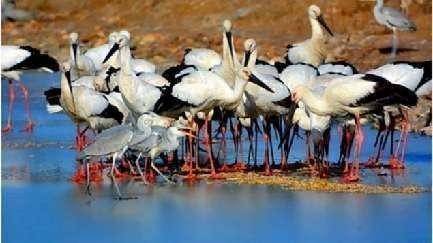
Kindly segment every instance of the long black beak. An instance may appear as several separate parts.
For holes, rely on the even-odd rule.
[[[69,88],[72,95],[72,87],[71,82],[72,84],[70,71],[65,71],[65,76],[68,82]]]
[[[274,92],[271,88],[261,81],[258,77],[253,74],[252,73],[249,77],[249,81],[263,88],[272,93],[274,93]]]
[[[118,43],[114,43],[112,47],[109,51],[107,55],[104,59],[102,63],[105,64],[110,57],[118,50],[119,50],[119,45]]]
[[[319,15],[317,18],[318,22],[322,25],[331,36],[334,36],[332,32],[328,26],[327,25],[322,15]]]
[[[225,32],[229,47],[231,57],[233,58],[233,47],[232,38],[232,34],[229,30],[229,32]]]
[[[78,45],[79,44],[76,43],[72,44],[73,52],[73,54],[75,66],[77,66],[77,58],[76,60],[77,54],[77,49]]]
[[[71,84],[71,78],[70,71],[65,71],[65,75],[69,84]]]
[[[248,65],[249,60],[251,55],[251,52],[248,50],[246,50],[244,54],[245,55],[244,66],[245,67],[249,66]]]

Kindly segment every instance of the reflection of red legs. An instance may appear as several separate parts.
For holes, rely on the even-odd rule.
[[[6,133],[11,131],[12,129],[12,121],[11,123],[12,118],[12,114],[13,104],[15,100],[16,95],[14,87],[14,85],[12,82],[12,80],[9,80],[8,83],[9,89],[8,93],[9,99],[8,109],[7,122],[6,126],[3,129],[2,127],[2,132]]]
[[[75,172],[71,179],[74,182],[79,183],[83,183],[86,179],[86,169],[84,165],[85,164],[78,164]]]
[[[82,151],[87,144],[87,138],[85,134],[87,130],[90,127],[86,127],[83,131],[80,131],[80,126],[81,125],[77,124],[76,133],[77,133],[76,138],[76,150],[78,151]]]
[[[29,93],[28,89],[22,82],[18,81],[18,83],[23,93],[24,99],[24,104],[25,112],[27,116],[27,121],[25,126],[23,130],[24,131],[28,132],[32,132],[33,131],[34,123],[31,118],[30,108],[29,99]]]

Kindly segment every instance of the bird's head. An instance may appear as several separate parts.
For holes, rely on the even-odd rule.
[[[69,39],[71,44],[78,44],[79,38],[79,37],[78,33],[74,32],[73,32],[69,34]]]
[[[308,13],[310,18],[317,19],[320,15],[321,17],[321,12],[320,8],[316,5],[310,5],[308,9]]]
[[[169,127],[168,130],[173,134],[174,134],[179,137],[188,136],[193,138],[197,137],[191,133],[195,130],[194,128],[182,123],[183,122],[177,122],[180,120],[178,120],[173,123],[173,126]]]
[[[129,40],[131,37],[130,32],[126,30],[121,30],[119,33],[119,35],[123,35]]]
[[[71,47],[72,45],[72,49],[73,53],[72,53],[75,64],[77,67],[77,59],[76,61],[78,47],[79,43],[79,38],[78,33],[74,32],[71,32],[69,36]]]
[[[232,24],[230,20],[227,19],[223,21],[223,26],[224,32],[230,32],[232,27]]]
[[[70,71],[71,67],[70,63],[69,62],[65,62],[61,64],[62,71],[66,72],[64,71]]]
[[[244,67],[247,67],[251,57],[251,55],[256,49],[256,42],[252,39],[246,39],[244,43]]]
[[[110,33],[108,37],[108,43],[113,44],[116,40],[117,36],[119,33],[115,31],[111,33]]]
[[[302,85],[298,85],[300,86],[295,87],[293,91],[291,93],[291,98],[293,102],[298,103],[299,103],[299,102],[302,98],[305,92],[306,88],[306,87]]]
[[[333,36],[333,34],[323,17],[323,16],[319,7],[315,5],[310,5],[308,9],[308,14],[310,19],[313,19],[319,22],[320,25],[332,36]]]
[[[71,83],[71,73],[70,75],[71,68],[71,64],[69,62],[65,62],[61,64],[61,67],[62,71],[64,74],[69,84]]]
[[[244,43],[244,48],[246,51],[250,51],[251,52],[255,50],[256,48],[256,44],[255,40],[250,38],[250,39],[245,40]]]
[[[113,54],[114,54],[121,48],[129,45],[130,36],[128,31],[120,31],[116,37],[114,42],[107,55],[104,59],[103,62],[103,64],[107,62]]]

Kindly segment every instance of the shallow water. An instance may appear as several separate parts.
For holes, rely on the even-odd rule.
[[[138,200],[118,201],[112,200],[112,189],[109,182],[93,186],[93,200],[86,196],[84,188],[68,181],[74,170],[75,153],[71,148],[75,130],[68,118],[63,114],[50,115],[46,113],[41,91],[56,83],[56,76],[31,73],[24,76],[23,81],[31,84],[33,115],[38,124],[33,134],[29,135],[18,131],[25,124],[21,99],[17,99],[15,113],[15,131],[2,137],[2,242],[124,242],[134,240],[148,242],[316,242],[431,242],[431,192],[410,195],[402,194],[392,194],[372,195],[341,193],[293,192],[276,187],[215,184],[201,183],[193,186],[183,185],[158,185],[146,187],[139,183],[123,183],[120,188],[125,194],[138,195]],[[363,182],[399,185],[414,184],[431,188],[431,137],[411,135],[407,157],[407,169],[401,174],[379,178],[370,170],[363,171]],[[302,159],[304,155],[304,140],[297,140],[290,160]],[[366,127],[366,144],[363,151],[363,159],[368,157],[375,133]],[[2,81],[2,125],[5,121],[7,85]],[[330,160],[336,160],[338,146],[333,139]]]

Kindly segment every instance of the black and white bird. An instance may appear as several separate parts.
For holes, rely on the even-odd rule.
[[[112,55],[118,55],[120,70],[117,76],[117,81],[120,93],[126,105],[129,109],[134,119],[136,119],[145,112],[153,111],[155,104],[161,96],[164,88],[153,85],[147,81],[144,80],[136,75],[131,64],[132,58],[129,44],[130,38],[128,35],[119,33],[115,42],[108,53],[103,62],[107,61]]]
[[[384,78],[390,81],[391,83],[401,85],[416,93],[418,97],[431,94],[432,90],[432,61],[411,62],[405,61],[400,61],[384,65],[378,68],[370,70],[366,73],[376,75]],[[406,141],[409,130],[408,116],[405,109],[401,107],[390,107],[388,106],[383,109],[383,114],[377,114],[375,117],[379,118],[379,126],[378,133],[376,137],[378,139],[382,136],[381,134],[385,129],[386,133],[385,138],[380,139],[381,143],[375,143],[377,148],[377,154],[371,162],[375,165],[380,158],[381,148],[384,147],[387,141],[389,133],[391,132],[391,137],[393,137],[395,121],[396,117],[402,114],[401,131],[402,131],[396,151],[394,151],[393,144],[393,139],[391,139],[391,150],[392,152],[390,162],[391,167],[396,168],[400,168],[404,167],[404,156],[406,148]]]
[[[101,71],[103,68],[103,63],[102,63],[104,59],[107,55],[111,47],[115,41],[115,39],[118,33],[117,32],[113,32],[109,34],[108,39],[108,43],[97,46],[86,50],[83,54],[85,56],[91,59],[94,65],[97,72]]]
[[[355,133],[356,148],[355,151],[355,161],[349,174],[346,178],[351,181],[355,181],[359,179],[358,171],[359,169],[359,157],[363,140],[362,128],[360,122],[360,116],[368,113],[381,112],[384,106],[400,105],[409,106],[413,106],[417,104],[417,97],[414,92],[401,85],[394,84],[379,76],[371,74],[359,74],[335,79],[330,82],[325,89],[322,96],[315,95],[307,86],[303,85],[296,87],[293,93],[293,98],[295,102],[302,101],[309,110],[319,115],[337,117],[344,117],[348,116],[355,119],[356,128]]]
[[[257,58],[257,51],[256,42],[252,39],[247,39],[244,43],[244,47],[243,66],[251,70],[253,78],[257,78],[269,88],[264,88],[251,82],[246,84],[244,95],[241,103],[235,107],[235,116],[243,118],[257,118],[263,114],[264,119],[264,124],[270,123],[270,117],[280,117],[278,116],[289,114],[292,108],[293,104],[289,90],[280,79],[268,71],[265,64],[261,64],[261,68],[257,68],[256,62]],[[264,129],[265,135],[265,154],[268,153],[270,130]],[[271,174],[269,161],[268,160],[269,156],[265,156],[264,166],[266,175]],[[271,127],[266,125],[263,127]],[[283,157],[281,161],[285,161]]]
[[[125,123],[128,119],[129,111],[118,93],[113,92],[108,94],[99,93],[93,89],[86,86],[72,86],[71,73],[71,65],[68,63],[63,63],[63,71],[61,79],[61,95],[58,102],[66,113],[77,125],[77,141],[81,141],[80,136],[84,135],[79,130],[79,126],[82,122],[87,125],[92,129],[97,132],[104,130],[117,125]],[[51,96],[53,94],[46,91],[45,95],[49,103],[54,103],[53,100],[59,98]],[[80,150],[85,144],[79,143],[76,149]]]
[[[156,65],[149,61],[145,59],[141,58],[136,58],[131,55],[131,64],[133,72],[137,75],[141,74],[142,73],[155,73],[156,71]],[[130,32],[126,30],[122,30],[117,34],[121,35],[126,36],[130,43],[131,37]]]
[[[51,73],[59,71],[59,65],[56,59],[47,54],[41,53],[41,51],[30,46],[20,46],[2,45],[0,51],[2,56],[1,65],[1,76],[9,81],[9,99],[7,125],[1,130],[4,132],[8,132],[12,130],[12,112],[14,100],[16,95],[14,86],[16,82],[24,94],[25,110],[27,114],[27,121],[24,130],[29,132],[33,130],[34,123],[31,119],[29,101],[29,89],[21,82],[20,78],[23,71],[30,70],[35,70],[46,71]]]
[[[71,78],[74,80],[82,76],[92,76],[96,75],[97,71],[93,62],[90,58],[82,54],[81,49],[79,37],[78,33],[74,32],[73,32],[69,34],[70,50],[70,60],[69,60],[72,66],[71,73]]]
[[[200,112],[205,114],[205,128],[207,129],[207,125],[211,117],[212,111],[216,106],[226,110],[234,110],[241,103],[241,99],[248,81],[252,82],[266,89],[271,90],[268,86],[258,79],[246,68],[238,71],[233,88],[220,76],[211,71],[197,71],[178,77],[174,80],[170,80],[170,87],[164,91],[162,96],[156,104],[154,111],[158,114],[176,118],[186,112],[194,116]],[[212,173],[213,177],[215,174],[215,168],[211,157],[210,157]],[[208,155],[211,148],[207,145]]]

